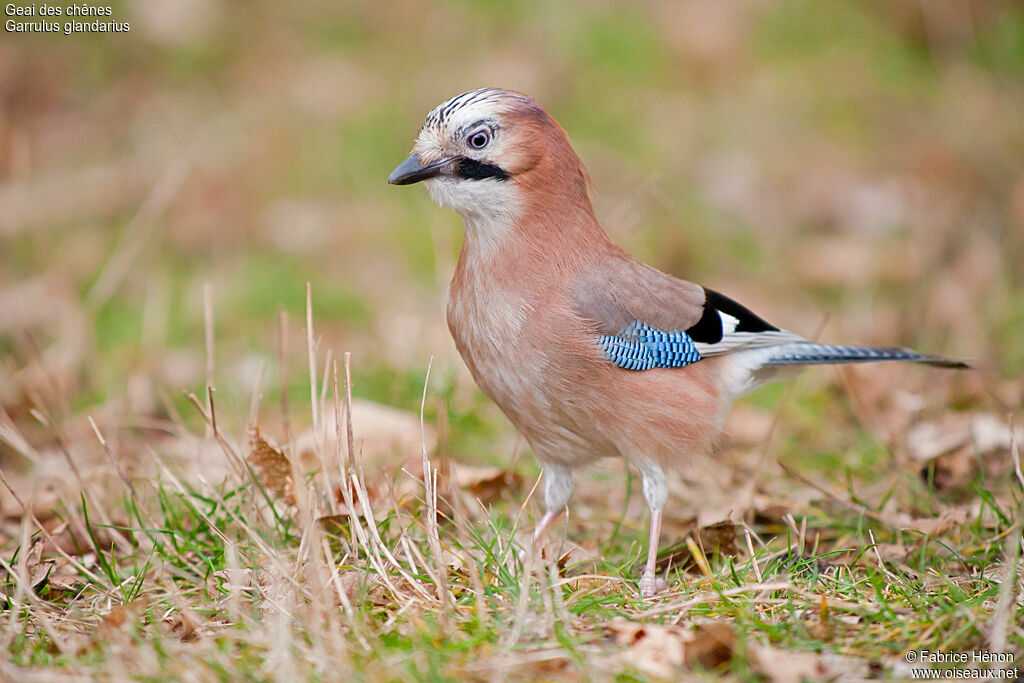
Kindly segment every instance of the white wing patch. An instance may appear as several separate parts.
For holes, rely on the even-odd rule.
[[[723,335],[722,339],[714,343],[696,342],[695,346],[702,357],[718,355],[747,349],[760,348],[794,342],[806,341],[800,336],[784,330],[770,330],[754,332],[736,332],[737,328],[740,324],[740,320],[734,316],[717,310],[721,322]]]
[[[718,310],[718,314],[722,324],[723,332],[723,336],[729,335],[734,333],[740,322],[738,318]]]

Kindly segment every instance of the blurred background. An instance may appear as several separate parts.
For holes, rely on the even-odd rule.
[[[996,0],[547,2],[241,2],[138,0],[112,3],[113,20],[130,22],[130,33],[58,35],[5,34],[0,44],[0,401],[9,419],[42,449],[51,441],[37,414],[41,406],[73,433],[89,414],[114,429],[144,427],[179,412],[186,423],[201,424],[184,392],[202,394],[208,373],[214,378],[224,430],[240,435],[262,367],[261,421],[279,420],[279,311],[287,313],[288,392],[294,421],[308,425],[309,393],[304,344],[305,282],[310,281],[321,363],[351,350],[355,396],[418,412],[428,360],[434,356],[428,414],[448,452],[460,459],[506,463],[516,448],[512,429],[472,385],[443,324],[445,290],[463,237],[460,218],[433,205],[421,188],[390,188],[384,179],[406,155],[428,109],[459,92],[487,85],[518,89],[539,99],[566,128],[593,178],[593,199],[604,228],[627,250],[662,269],[727,292],[783,328],[837,342],[912,346],[926,352],[975,359],[981,373],[940,373],[890,366],[843,377],[825,369],[812,372],[786,410],[786,452],[850,448],[848,434],[820,429],[823,418],[838,426],[911,421],[928,411],[1019,408],[1024,344],[1024,5]],[[762,439],[782,389],[770,386],[739,408],[735,438]],[[214,366],[207,368],[203,287],[207,284],[215,323]]]

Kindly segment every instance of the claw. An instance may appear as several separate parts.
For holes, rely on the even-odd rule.
[[[644,599],[652,598],[657,593],[657,586],[656,579],[653,575],[649,575],[645,572],[639,582],[640,597]]]
[[[644,599],[648,599],[652,598],[658,594],[667,590],[668,586],[667,582],[653,574],[645,571],[639,581],[640,598]]]

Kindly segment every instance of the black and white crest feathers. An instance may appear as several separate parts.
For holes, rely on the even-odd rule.
[[[450,99],[433,109],[427,116],[423,128],[443,129],[456,112],[469,106],[489,102],[497,102],[505,98],[517,96],[510,91],[494,88],[484,88],[465,92]]]

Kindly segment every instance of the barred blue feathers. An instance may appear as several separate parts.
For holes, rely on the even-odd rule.
[[[644,323],[635,320],[615,335],[603,335],[598,338],[598,344],[608,359],[615,364],[628,370],[648,370],[654,368],[677,368],[699,361],[701,357],[693,341],[687,333],[682,331],[666,332],[655,329]]]
[[[958,368],[968,368],[966,364],[960,361],[942,358],[918,353],[908,349],[815,344],[810,342],[799,342],[779,345],[765,349],[762,367],[773,366],[824,364],[889,361],[913,361],[941,367]]]

